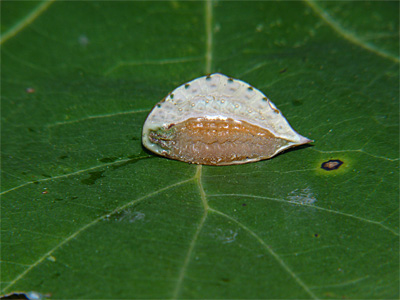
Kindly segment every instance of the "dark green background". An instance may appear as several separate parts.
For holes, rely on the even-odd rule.
[[[35,291],[53,298],[314,298],[399,298],[399,204],[398,200],[399,108],[399,2],[230,2],[226,1],[198,2],[163,1],[155,2],[21,2],[1,1],[2,188],[1,283],[2,293]],[[316,141],[310,146],[289,151],[270,160],[244,165],[221,167],[200,167],[158,157],[145,151],[141,145],[141,128],[149,110],[170,91],[182,83],[211,72],[220,72],[247,82],[264,92],[278,107],[297,131]],[[345,163],[337,170],[327,172],[319,167],[328,159],[340,159]]]

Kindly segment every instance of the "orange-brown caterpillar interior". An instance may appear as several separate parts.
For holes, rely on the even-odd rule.
[[[157,131],[151,131],[149,137],[152,142],[158,144],[166,151],[165,156],[182,161],[199,164],[214,165],[220,165],[244,162],[250,160],[257,160],[269,158],[275,155],[279,149],[290,143],[287,140],[275,137],[269,130],[251,124],[244,121],[236,121],[232,119],[219,119],[191,118],[183,122],[171,126],[167,129],[161,129]]]

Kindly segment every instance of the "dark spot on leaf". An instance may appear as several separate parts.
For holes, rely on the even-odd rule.
[[[221,280],[224,282],[230,282],[230,279],[228,278],[222,278]]]
[[[279,71],[280,74],[281,72],[281,74],[286,72],[287,70],[287,68],[285,68]]]
[[[111,163],[117,160],[119,158],[117,157],[106,157],[98,160],[101,162],[106,163]]]
[[[172,100],[174,98],[174,94],[171,94],[170,97]]]
[[[63,201],[65,199],[61,198],[55,198],[56,201]]]
[[[161,104],[157,104],[157,107],[160,108],[161,106]]]
[[[340,166],[344,163],[340,160],[330,160],[321,164],[321,168],[327,171],[330,171],[335,170],[340,168]]]
[[[318,235],[320,234],[316,233],[315,232],[314,237],[318,238],[320,236]]]
[[[37,132],[32,128],[27,128],[29,132]]]
[[[60,159],[65,159],[69,157],[67,155],[63,155],[58,158]]]
[[[298,100],[293,100],[292,102],[293,106],[300,106],[304,103],[302,101]]]
[[[96,181],[105,176],[101,175],[106,171],[99,171],[95,172],[89,172],[90,176],[91,177],[81,180],[81,183],[88,185],[92,185],[95,184]]]
[[[137,137],[132,137],[132,140],[137,141],[141,139]]]
[[[74,200],[79,198],[76,196],[72,196],[71,199]]]
[[[37,181],[32,181],[34,182],[32,183],[37,185],[41,183]]]
[[[41,174],[42,176],[47,178],[51,178],[51,176],[47,174]]]
[[[247,206],[247,204],[245,203],[243,203],[242,206]]]

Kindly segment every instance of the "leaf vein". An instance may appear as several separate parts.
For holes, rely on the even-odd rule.
[[[8,31],[3,34],[0,39],[0,44],[4,43],[6,41],[17,34],[29,25],[43,13],[55,0],[45,0],[39,5],[27,16],[8,30]]]
[[[148,194],[137,199],[131,201],[114,209],[112,212],[105,214],[95,219],[91,222],[82,227],[67,237],[46,253],[42,256],[34,263],[17,276],[3,289],[3,293],[8,290],[27,274],[31,271],[37,266],[41,264],[44,260],[70,241],[86,230],[99,222],[104,219],[112,215],[116,214],[120,212],[128,207],[138,203],[151,197],[165,191],[188,182],[193,181],[194,178],[190,178],[170,185]]]
[[[126,111],[111,113],[110,114],[96,115],[89,116],[79,119],[77,119],[69,121],[62,121],[47,125],[48,128],[50,128],[63,125],[68,125],[74,123],[84,122],[85,121],[94,119],[107,118],[121,115],[134,114],[139,113],[148,112],[151,110],[149,109],[140,109],[136,110]]]
[[[313,0],[304,0],[322,20],[341,36],[350,42],[360,47],[370,51],[378,55],[389,59],[398,63],[400,62],[399,58],[389,53],[384,50],[380,49],[374,45],[366,42],[359,38],[355,34],[344,28],[333,18],[329,14],[329,13],[322,8]]]
[[[353,149],[339,150],[327,151],[321,150],[314,148],[312,148],[310,149],[321,153],[334,153],[353,152],[359,152],[375,158],[382,159],[389,161],[397,161],[400,159],[398,158],[390,158],[382,156],[372,154],[363,150],[364,149]]]
[[[292,201],[282,200],[284,199],[275,198],[260,196],[245,194],[235,194],[231,193],[233,194],[218,194],[208,195],[214,197],[233,196],[244,197],[260,199],[265,199],[267,200],[280,202],[288,204],[292,204],[309,207],[323,211],[336,214],[341,215],[352,218],[369,223],[377,225],[383,228],[384,229],[389,231],[398,236],[399,236],[399,233],[383,224],[380,222],[371,220],[353,215],[321,207],[309,204],[304,203],[300,203]]]
[[[220,215],[236,223],[237,224],[246,231],[258,241],[268,252],[283,268],[313,299],[318,299],[318,298],[303,281],[299,278],[281,258],[272,248],[268,245],[253,231],[245,225],[239,221],[232,217],[218,210],[211,208],[209,208],[210,211]]]
[[[127,61],[122,61],[118,62],[112,67],[108,69],[104,72],[104,75],[108,75],[113,72],[120,68],[128,66],[152,65],[161,65],[170,64],[181,63],[197,61],[203,58],[201,57],[180,57],[178,58],[171,58],[157,59],[149,60]]]
[[[185,275],[188,266],[199,235],[203,227],[205,222],[208,215],[209,208],[206,195],[202,183],[202,166],[198,164],[195,176],[196,183],[198,187],[202,204],[204,211],[201,219],[199,223],[191,241],[181,269],[179,274],[173,295],[173,300],[178,298],[182,288],[182,284],[185,277]]]
[[[0,193],[0,195],[3,195],[21,188],[31,184],[37,183],[44,182],[57,179],[64,178],[75,175],[79,175],[79,174],[93,170],[104,167],[110,166],[116,164],[127,162],[133,159],[122,159],[124,160],[120,160],[113,162],[109,163],[105,163],[101,165],[96,166],[85,169],[80,170],[70,173],[65,174],[37,180],[26,182],[20,185],[7,190]],[[134,159],[138,160],[148,158],[148,156],[144,156],[142,157],[138,157]]]

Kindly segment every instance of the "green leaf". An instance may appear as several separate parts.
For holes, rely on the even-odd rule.
[[[215,1],[101,2],[94,1],[20,2],[2,1],[1,75],[2,89],[2,187],[1,284],[2,294],[33,291],[56,299],[153,298],[399,298],[399,192],[398,188],[399,120],[399,2],[274,2],[270,1],[240,2]],[[296,131],[314,140],[312,146],[296,148],[269,160],[243,165],[220,167],[196,166],[155,156],[141,146],[141,128],[149,110],[170,91],[182,83],[211,72],[220,72],[247,82],[264,92],[282,111]],[[344,162],[338,169],[327,171],[320,166],[329,159]]]

